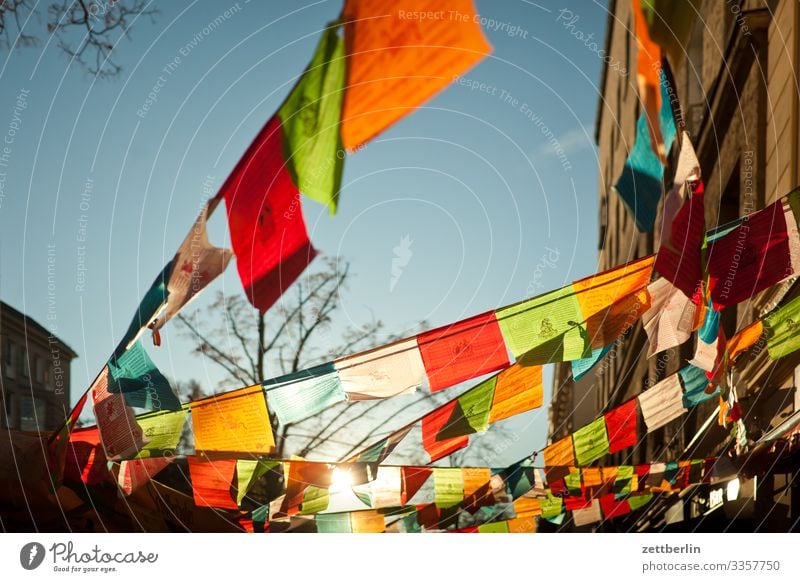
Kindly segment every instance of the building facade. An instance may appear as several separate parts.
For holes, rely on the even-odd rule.
[[[2,354],[0,361],[0,427],[22,431],[39,432],[52,431],[60,426],[70,411],[70,361],[78,356],[72,349],[37,322],[3,302],[0,302],[0,347]]]
[[[798,76],[800,3],[795,0],[697,0],[698,14],[683,59],[670,65],[681,116],[698,154],[705,186],[705,218],[707,230],[765,207],[800,185],[798,149],[800,113]],[[627,67],[604,67],[595,133],[599,154],[599,235],[598,272],[658,251],[653,233],[640,233],[614,188],[633,143],[640,107],[635,75],[637,48],[630,0],[610,0],[605,51],[609,62],[627,63]],[[684,367],[694,352],[695,337],[680,346],[647,358],[647,336],[640,322],[618,341],[603,361],[577,382],[572,381],[570,363],[556,365],[548,437],[554,442]],[[800,353],[772,362],[763,348],[738,362],[734,385],[744,411],[749,439],[757,441],[800,409],[797,384]],[[730,434],[716,423],[717,402],[711,399],[659,430],[647,435],[640,431],[639,445],[602,459],[603,464],[634,464],[730,454]],[[753,482],[744,481],[742,486],[752,493],[753,503],[736,514],[741,529],[785,531],[799,528],[800,504],[797,463],[781,463]],[[647,530],[671,528],[716,529],[715,517],[701,491],[694,500],[684,497],[668,517],[667,505],[613,524],[604,521],[603,529]],[[800,294],[800,284],[791,279],[723,312],[722,325],[728,337],[787,300]],[[678,157],[674,147],[664,174],[670,183]]]

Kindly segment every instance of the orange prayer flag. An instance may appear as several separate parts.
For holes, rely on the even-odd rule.
[[[484,36],[471,0],[347,0],[343,12],[346,23],[347,83],[342,116],[342,138],[344,146],[352,152],[432,97],[492,51]]]
[[[189,455],[188,462],[195,504],[201,507],[210,507],[235,510],[239,508],[231,493],[231,489],[237,462],[235,459],[212,461]]]
[[[536,533],[536,521],[534,517],[525,517],[521,518],[509,519],[507,523],[509,533]]]
[[[542,366],[525,366],[516,364],[498,374],[489,420],[490,424],[526,411],[541,407],[543,402],[542,375]]]
[[[563,478],[569,474],[569,468],[575,466],[575,460],[573,446],[572,436],[570,435],[552,444],[544,449],[545,473],[548,484]]]
[[[661,96],[660,83],[661,61],[661,49],[650,37],[647,21],[641,7],[641,0],[632,0],[632,5],[635,18],[635,31],[638,48],[637,65],[637,80],[639,88],[640,100],[647,118],[651,145],[663,165],[666,161],[666,151],[660,125]]]
[[[267,454],[272,452],[275,444],[265,398],[261,384],[191,402],[192,421],[195,439],[195,449],[199,452],[231,453],[240,452]]]
[[[384,515],[376,510],[370,511],[358,511],[351,513],[351,527],[353,533],[383,533],[385,530],[385,522]]]
[[[587,467],[581,469],[583,484],[585,488],[602,486],[603,482],[603,476],[600,467]]]
[[[542,513],[541,503],[539,499],[532,498],[520,497],[513,502],[515,513],[517,517],[533,517],[540,516]]]
[[[489,468],[462,468],[462,474],[464,490],[464,498],[468,497],[474,494],[480,489],[490,483],[491,477],[491,473]]]
[[[647,290],[655,259],[653,255],[607,271],[573,282],[572,286],[586,322],[586,332],[592,348],[601,348],[610,344],[638,321],[651,304]]]
[[[754,345],[759,339],[763,332],[763,325],[760,319],[736,333],[727,343],[727,348],[730,361],[733,361],[742,353]]]

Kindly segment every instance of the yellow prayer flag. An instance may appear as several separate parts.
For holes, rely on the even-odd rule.
[[[498,375],[495,386],[495,390],[491,408],[489,422],[493,423],[526,411],[541,407],[543,402],[542,375],[542,366],[523,366],[519,364],[515,364]]]
[[[192,421],[195,439],[195,449],[199,452],[223,452],[228,453],[241,452],[261,454],[267,454],[273,451],[275,444],[263,390],[260,385],[253,386],[196,401],[191,403]]]

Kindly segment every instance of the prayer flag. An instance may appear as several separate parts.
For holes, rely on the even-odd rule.
[[[780,358],[792,353],[800,348],[800,298],[795,298],[768,315],[763,320],[764,332],[767,342],[768,353],[773,360]]]
[[[451,507],[460,504],[464,497],[464,483],[462,469],[458,468],[443,468],[437,467],[433,468],[435,501],[436,507],[441,508]]]
[[[548,446],[543,451],[545,466],[546,479],[548,483],[559,480],[569,474],[569,467],[575,466],[575,458],[573,450],[573,440],[571,435],[570,435]]]
[[[764,328],[763,324],[761,320],[756,320],[751,324],[735,334],[727,343],[726,347],[728,351],[729,361],[733,362],[737,359],[739,355],[756,344],[763,334]]]
[[[469,437],[465,435],[447,438],[440,438],[439,433],[446,428],[458,405],[458,401],[451,401],[429,413],[422,420],[422,436],[423,446],[430,456],[432,462],[444,457],[459,449],[466,447],[469,443]]]
[[[509,363],[506,348],[494,312],[488,312],[459,322],[420,334],[417,339],[428,379],[431,393],[476,377],[507,367]]]
[[[229,459],[214,461],[206,460],[193,456],[188,456],[188,463],[195,504],[201,507],[211,507],[225,509],[238,510],[237,505],[231,494],[234,475],[237,463],[236,459]]]
[[[590,504],[587,508],[578,509],[573,512],[573,520],[576,527],[580,527],[592,524],[602,520],[602,516],[600,507],[600,503],[598,499],[592,499]]]
[[[672,374],[638,396],[639,403],[648,433],[652,432],[684,414],[686,410],[683,406],[683,396],[678,374]]]
[[[572,376],[574,381],[578,380],[591,370],[612,348],[613,344],[599,348],[593,349],[590,357],[571,361]]]
[[[427,480],[430,476],[432,472],[432,468],[418,467],[402,467],[401,471],[402,485],[401,504],[405,504],[409,502]]]
[[[345,155],[340,136],[340,128],[345,75],[344,43],[339,33],[339,25],[329,25],[323,33],[311,62],[281,107],[278,112],[283,132],[283,143],[287,167],[293,178],[296,186],[303,194],[329,207],[330,214],[335,214],[340,190]]]
[[[101,440],[105,453],[109,460],[120,460],[135,455],[143,445],[143,437],[142,430],[137,422],[132,409],[127,404],[122,393],[113,393],[108,390],[108,366],[105,366],[90,390],[92,395],[93,407]]]
[[[194,401],[190,404],[195,441],[195,448],[198,452],[211,453],[231,453],[268,454],[272,452],[275,444],[263,391],[261,385],[257,385]]]
[[[606,455],[609,451],[609,443],[606,431],[605,419],[602,417],[579,429],[573,434],[573,438],[576,457],[578,465],[586,465]]]
[[[248,300],[263,313],[268,310],[298,277],[317,254],[308,237],[302,213],[300,198],[284,160],[282,146],[282,132],[280,118],[275,116],[264,126],[220,189],[220,194],[226,201],[231,242],[237,259],[237,269]]]
[[[181,403],[173,391],[168,381],[161,373],[149,357],[140,341],[136,341],[131,347],[122,354],[112,356],[107,365],[109,373],[108,386],[109,393],[122,393],[128,406],[157,411],[164,410],[181,410]]]
[[[338,359],[333,364],[338,371],[343,389],[349,400],[362,400],[386,398],[399,395],[412,394],[424,382],[425,370],[416,338],[410,338],[368,351]]]
[[[526,366],[518,363],[497,374],[489,419],[490,424],[527,411],[541,407],[543,402],[542,371],[541,366]]]
[[[698,0],[641,0],[641,6],[643,17],[646,22],[650,38],[661,47],[675,67],[684,56],[694,23],[698,13]]]
[[[637,403],[636,399],[632,399],[618,407],[611,410],[604,415],[609,444],[609,452],[614,453],[636,444],[638,440],[637,426],[638,420]]]
[[[338,373],[332,364],[325,364],[320,366],[285,376],[277,380],[266,382],[262,385],[267,389],[267,396],[271,410],[275,413],[282,426],[294,423],[315,415],[336,404],[346,399],[343,391]],[[276,384],[281,386],[277,388],[272,388]]]
[[[118,485],[125,495],[130,495],[145,485],[162,470],[173,461],[173,457],[155,457],[151,458],[145,458],[125,460],[120,463],[118,478]]]
[[[142,437],[138,452],[136,453],[135,458],[147,458],[172,457],[178,454],[178,448],[187,417],[187,407],[178,410],[170,411],[155,412],[135,417],[137,429],[141,431]]]
[[[704,370],[693,365],[689,365],[679,370],[678,373],[683,383],[684,388],[683,403],[684,407],[688,409],[720,394],[717,388],[709,384],[709,380]]]
[[[679,345],[688,340],[694,328],[697,308],[696,304],[679,289],[664,278],[659,278],[648,286],[648,292],[651,298],[650,308],[642,314],[643,325],[649,341],[648,358],[657,353]]]
[[[343,12],[346,27],[347,56],[347,85],[342,118],[342,138],[347,149],[353,151],[441,91],[456,77],[462,74],[491,52],[491,47],[484,38],[471,0],[347,0]],[[441,13],[443,18],[421,21],[406,15],[424,13],[428,14]],[[456,18],[446,17],[454,13]]]
[[[151,329],[158,330],[206,287],[212,281],[226,269],[233,253],[228,249],[216,247],[210,244],[206,227],[209,209],[206,204],[172,260],[166,287],[167,291],[166,308],[162,314],[152,322]]]

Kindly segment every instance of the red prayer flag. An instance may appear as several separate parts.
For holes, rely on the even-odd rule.
[[[604,414],[609,443],[609,453],[614,453],[636,444],[638,439],[637,430],[637,402],[635,398]]]
[[[456,406],[458,406],[458,401],[454,400],[435,410],[423,417],[422,422],[422,436],[423,446],[430,456],[432,462],[444,457],[459,449],[466,447],[469,442],[469,436],[465,436],[443,439],[439,439],[438,435],[440,431],[448,422]]]
[[[614,493],[600,497],[600,504],[604,519],[610,519],[628,514],[631,510],[627,500],[616,500]]]
[[[655,270],[679,289],[696,304],[700,303],[702,297],[698,291],[701,285],[703,273],[701,257],[701,248],[705,237],[704,194],[703,182],[697,181],[692,187],[688,198],[677,213],[671,225],[671,237],[664,237],[664,241],[658,252],[655,265]]]
[[[463,381],[507,367],[509,363],[506,347],[495,315],[492,311],[443,327],[429,331],[418,336],[418,343],[429,382],[431,393],[449,387]]]
[[[100,439],[100,433],[97,427],[83,429],[76,429],[71,433],[66,450],[66,456],[63,476],[65,481],[72,482],[81,482],[88,485],[96,485],[106,480],[109,476],[106,457]]]
[[[239,508],[231,493],[231,489],[237,464],[237,459],[230,459],[214,461],[203,460],[194,456],[188,456],[188,462],[195,504],[201,507],[210,507],[235,510]]]
[[[763,290],[794,274],[789,244],[789,237],[782,199],[762,210],[746,217],[741,224],[725,235],[708,244],[708,270],[711,296],[715,311],[742,302]]]
[[[287,169],[282,150],[282,132],[280,120],[276,115],[263,128],[220,189],[220,194],[226,201],[232,247],[236,256],[239,275],[249,301],[262,312],[268,310],[298,277],[317,254],[309,239],[302,213],[299,193]]]

